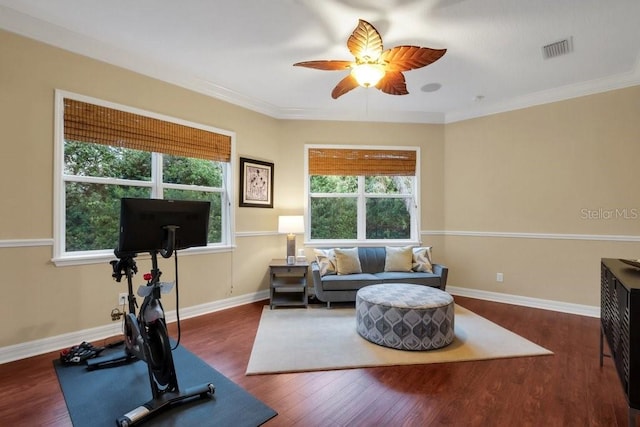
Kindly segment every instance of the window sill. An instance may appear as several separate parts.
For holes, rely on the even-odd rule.
[[[107,251],[103,252],[98,252],[68,255],[53,258],[52,261],[56,267],[61,267],[81,265],[98,264],[108,263],[116,258],[112,251]],[[203,247],[191,248],[179,251],[179,256],[185,256],[215,253],[229,252],[233,250],[234,246],[209,246]],[[140,254],[136,259],[150,259],[150,254]]]

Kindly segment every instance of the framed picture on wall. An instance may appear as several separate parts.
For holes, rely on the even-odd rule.
[[[274,165],[273,163],[240,157],[240,188],[239,207],[252,207],[273,208],[273,185]]]

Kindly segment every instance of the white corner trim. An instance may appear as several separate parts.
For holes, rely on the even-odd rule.
[[[122,334],[122,321],[112,323],[93,328],[77,331],[0,348],[0,364],[55,351],[77,345],[84,341],[91,342]],[[180,318],[185,319],[206,314],[225,309],[262,300],[269,299],[269,290],[264,290],[250,294],[246,294],[196,306],[188,307],[180,310]],[[177,317],[175,310],[165,313],[167,322],[175,322]]]
[[[452,286],[447,286],[447,292],[455,295],[496,302],[555,311],[565,313],[600,318],[600,307],[577,304],[536,298],[509,294],[499,293],[460,287]]]

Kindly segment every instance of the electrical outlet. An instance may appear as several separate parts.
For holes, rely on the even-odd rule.
[[[504,281],[504,277],[502,272],[501,274],[500,272],[496,274],[496,281],[498,282],[502,282]]]
[[[125,305],[127,304],[128,294],[129,293],[120,293],[118,299],[118,305]]]

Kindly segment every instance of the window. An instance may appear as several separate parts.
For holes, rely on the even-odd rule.
[[[419,242],[418,169],[419,148],[408,147],[364,147],[306,146],[307,204],[306,214],[308,227],[307,241],[315,243],[343,241],[347,244],[364,242],[381,243],[415,243]]]
[[[117,246],[120,203],[122,197],[155,198],[210,201],[209,248],[224,248],[232,245],[231,156],[233,134],[213,128],[80,96],[56,91],[56,170],[54,248],[54,260],[56,264],[75,263],[86,260],[90,262],[113,256],[113,249]]]

